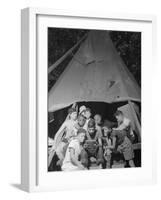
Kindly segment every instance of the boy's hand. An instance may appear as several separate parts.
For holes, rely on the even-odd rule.
[[[85,170],[85,168],[81,163],[79,166],[80,171],[81,170]]]
[[[119,145],[117,149],[118,152],[122,153],[122,147]]]
[[[49,151],[49,154],[51,154],[55,149],[53,146]]]

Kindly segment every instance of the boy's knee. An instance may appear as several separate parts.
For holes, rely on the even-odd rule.
[[[81,162],[86,168],[88,165],[88,156],[87,152],[83,149],[81,152]]]
[[[103,158],[103,151],[100,147],[97,154],[97,162],[98,164],[103,163],[104,159]]]
[[[97,157],[99,158],[103,158],[103,151],[101,147],[100,147],[97,153]]]

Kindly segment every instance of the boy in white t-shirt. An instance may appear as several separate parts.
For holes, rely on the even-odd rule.
[[[77,112],[75,108],[69,108],[68,113],[69,119],[68,119],[65,121],[64,122],[56,134],[54,139],[54,143],[50,151],[51,152],[55,150],[56,153],[59,159],[59,162],[56,164],[59,164],[61,167],[64,158],[67,147],[71,139],[76,136],[76,132],[75,125],[77,122]]]
[[[62,171],[71,171],[84,170],[85,168],[82,164],[79,158],[81,154],[82,148],[82,144],[85,138],[86,133],[85,129],[81,128],[77,130],[77,136],[73,139],[71,141],[68,146],[65,156],[62,166]]]

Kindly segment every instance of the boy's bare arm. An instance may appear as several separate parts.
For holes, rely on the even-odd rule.
[[[64,122],[59,129],[56,134],[54,138],[54,142],[52,147],[51,148],[50,152],[54,150],[55,150],[58,137],[59,137],[64,134],[64,133],[66,126],[66,122]]]
[[[83,165],[82,166],[81,162],[78,161],[75,156],[75,151],[72,147],[70,150],[70,155],[72,163],[77,166],[81,169],[85,169]]]
[[[101,138],[98,138],[98,142],[99,146],[102,146],[102,142]]]
[[[112,138],[112,145],[109,146],[110,149],[114,149],[116,145],[116,137],[114,135]]]

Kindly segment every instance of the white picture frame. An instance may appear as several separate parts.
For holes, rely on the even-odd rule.
[[[156,35],[156,20],[155,16],[149,15],[139,15],[111,13],[106,13],[99,11],[94,13],[82,11],[67,11],[39,8],[26,8],[22,10],[21,21],[21,46],[22,50],[21,59],[21,140],[21,185],[22,189],[29,192],[38,191],[49,191],[69,189],[80,189],[113,186],[125,184],[151,184],[156,182],[156,172],[155,139],[150,137],[150,133],[153,129],[152,125],[148,125],[152,119],[153,111],[151,108],[147,113],[148,105],[152,105],[151,101],[146,99],[147,95],[147,86],[149,89],[152,87],[149,83],[150,69],[151,66],[155,67]],[[46,40],[39,45],[38,31],[42,30],[40,37],[44,37],[46,27],[51,26],[54,22],[56,28],[59,23],[63,28],[68,21],[67,27],[79,27],[84,28],[89,27],[102,29],[107,28],[105,24],[110,21],[110,25],[109,29],[118,30],[140,30],[144,32],[142,52],[142,80],[143,84],[142,95],[142,101],[144,101],[142,119],[142,138],[143,144],[142,148],[143,158],[142,157],[143,166],[139,169],[128,169],[124,170],[120,169],[110,171],[105,170],[101,171],[84,172],[60,173],[58,172],[50,173],[50,178],[48,173],[42,166],[44,162],[47,166],[47,161],[45,155],[46,149],[44,149],[42,145],[44,138],[38,131],[46,129],[46,125],[39,125],[41,124],[38,119],[42,122],[46,118],[47,122],[47,114],[41,115],[45,112],[47,100],[47,95],[42,95],[47,93],[47,87],[43,83],[47,82],[47,75],[45,75],[47,68],[43,67],[39,63],[38,57],[43,45],[44,48]],[[43,64],[47,63],[45,55]],[[147,119],[148,112],[150,112],[150,117]],[[82,23],[84,19],[89,23]],[[148,146],[151,145],[150,152]],[[43,51],[47,50],[46,46]],[[82,181],[86,178],[86,182]],[[146,138],[145,142],[144,144],[144,138]],[[39,82],[43,79],[42,83]],[[40,110],[41,105],[43,108]],[[65,181],[70,179],[70,181]]]

